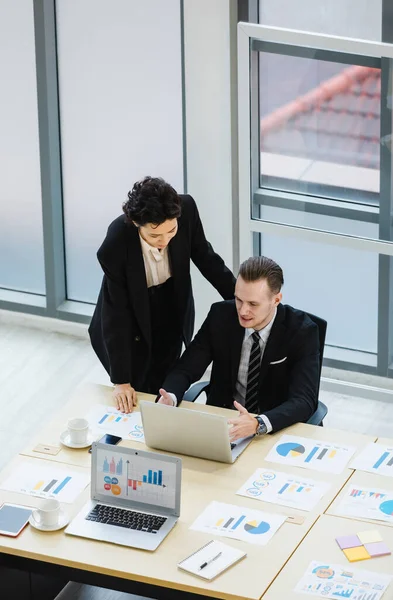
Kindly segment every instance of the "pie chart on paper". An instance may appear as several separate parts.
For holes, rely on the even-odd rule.
[[[384,514],[392,516],[393,514],[393,500],[387,500],[380,505],[379,508]]]
[[[266,533],[270,528],[270,527],[269,523],[262,521],[259,523],[256,521],[249,521],[251,522],[247,522],[244,526],[245,531],[246,531],[251,534],[255,534],[257,535]]]
[[[276,450],[279,455],[285,457],[289,456],[294,457],[304,454],[305,450],[304,446],[295,442],[287,442],[282,444],[278,445]]]

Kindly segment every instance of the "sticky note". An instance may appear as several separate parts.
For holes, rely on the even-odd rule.
[[[392,554],[391,553],[391,552],[387,545],[383,542],[377,542],[373,543],[366,543],[365,546],[364,546],[371,557],[383,556]]]
[[[369,553],[367,551],[364,546],[360,546],[358,547],[348,548],[343,550],[344,553],[347,558],[350,562],[354,562],[371,558]]]
[[[378,542],[382,542],[382,537],[377,530],[368,530],[370,531],[365,531],[357,533],[357,535],[360,540],[362,544]]]
[[[349,548],[358,547],[362,545],[361,541],[359,540],[358,536],[354,535],[349,535],[347,536],[341,536],[336,538],[336,541],[341,549],[343,550]]]

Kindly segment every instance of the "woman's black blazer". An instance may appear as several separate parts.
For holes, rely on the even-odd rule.
[[[149,365],[151,352],[151,330],[148,291],[143,258],[138,230],[133,224],[126,224],[124,214],[110,224],[106,237],[97,254],[98,259],[104,272],[102,284],[97,303],[89,329],[91,343],[97,355],[109,374],[112,383],[130,383],[137,391],[143,383]],[[205,237],[203,228],[195,202],[190,195],[181,195],[182,205],[182,213],[178,220],[178,232],[170,242],[168,247],[172,274],[174,281],[175,310],[182,325],[183,340],[187,346],[193,334],[195,312],[190,272],[191,259],[203,275],[217,290],[224,299],[231,299],[234,295],[235,278]]]

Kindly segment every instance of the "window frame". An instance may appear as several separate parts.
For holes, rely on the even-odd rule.
[[[260,183],[259,85],[259,73],[258,54],[261,48],[278,51],[281,47],[284,53],[296,53],[323,59],[335,57],[336,62],[375,66],[377,60],[381,70],[381,111],[380,140],[392,140],[392,116],[393,46],[387,43],[356,39],[240,22],[238,26],[238,103],[239,125],[238,133],[239,177],[239,256],[240,262],[259,250],[255,234],[267,234],[304,240],[379,254],[378,321],[378,345],[376,367],[362,370],[385,376],[391,376],[392,346],[390,330],[393,326],[390,316],[393,302],[391,290],[393,278],[390,272],[390,262],[393,255],[392,213],[392,154],[388,144],[380,144],[380,197],[379,210],[375,206],[375,202],[347,202],[333,198],[324,199],[320,196],[261,188]],[[379,240],[260,219],[258,210],[261,204],[293,209],[300,206],[313,213],[350,219],[354,219],[379,224]],[[351,370],[358,370],[359,364],[331,360],[330,365]]]

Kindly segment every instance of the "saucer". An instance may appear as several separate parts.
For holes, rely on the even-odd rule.
[[[34,518],[32,513],[29,519],[29,522],[32,527],[41,531],[56,531],[64,528],[68,524],[70,520],[68,516],[64,511],[60,511],[60,517],[58,523],[54,525],[48,526],[50,525],[45,525],[38,523]]]
[[[62,444],[70,448],[80,449],[85,448],[92,445],[92,444],[94,440],[94,436],[89,431],[86,441],[82,443],[76,444],[78,443],[71,442],[69,433],[66,429],[60,436],[60,440]]]

